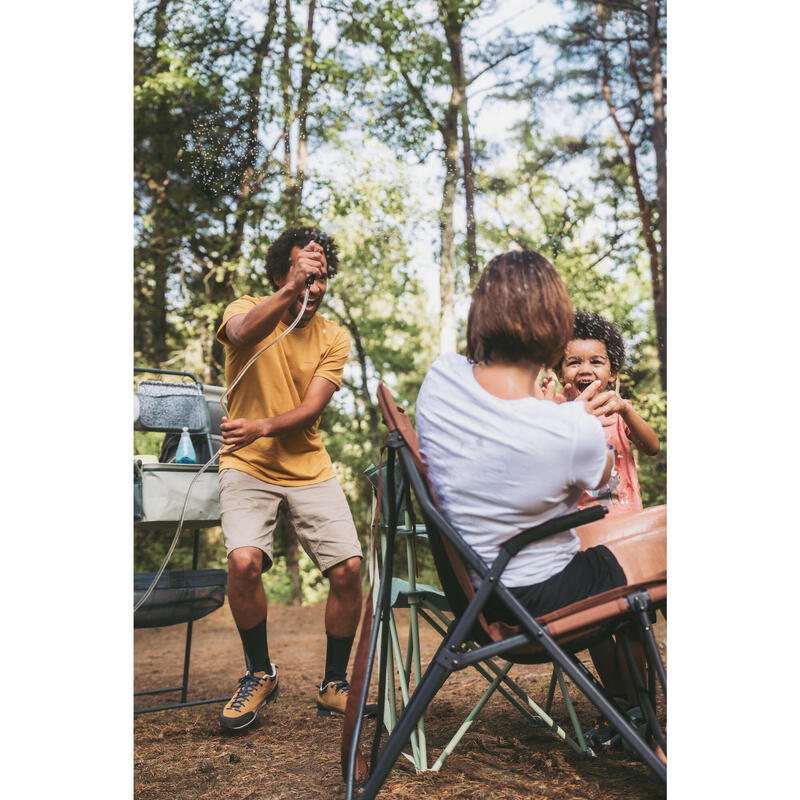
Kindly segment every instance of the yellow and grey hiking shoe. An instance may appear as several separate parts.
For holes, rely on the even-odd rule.
[[[239,686],[234,695],[220,713],[219,718],[220,725],[225,729],[232,730],[238,730],[246,727],[254,721],[260,709],[266,704],[275,700],[279,694],[279,686],[277,668],[273,664],[273,675],[260,677],[249,671],[239,680]]]
[[[350,689],[349,683],[345,680],[341,681],[331,681],[319,688],[317,700],[317,716],[344,716],[345,710]]]

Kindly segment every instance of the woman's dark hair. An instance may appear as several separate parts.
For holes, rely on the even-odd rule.
[[[327,262],[328,278],[332,278],[336,275],[338,268],[338,248],[332,236],[313,227],[293,227],[284,231],[272,244],[267,251],[266,264],[267,275],[274,289],[278,288],[274,278],[286,276],[290,267],[290,253],[294,246],[304,247],[312,241],[316,242],[322,246]]]
[[[560,359],[572,332],[573,320],[573,307],[561,278],[547,259],[534,251],[509,251],[497,256],[488,263],[474,289],[467,324],[467,356],[472,362],[533,360],[549,368]]]
[[[624,363],[625,355],[625,346],[621,335],[617,327],[604,319],[597,314],[592,312],[579,311],[575,315],[573,334],[569,339],[595,340],[603,342],[606,348],[612,373],[618,374]]]

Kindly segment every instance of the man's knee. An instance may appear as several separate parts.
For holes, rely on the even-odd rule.
[[[251,547],[242,547],[234,550],[228,555],[229,575],[229,582],[232,580],[236,582],[247,583],[252,583],[259,582],[261,578],[263,555],[259,549]]]
[[[361,557],[352,557],[341,563],[336,565],[328,570],[328,576],[332,590],[337,591],[341,590],[346,591],[360,591],[361,583]]]

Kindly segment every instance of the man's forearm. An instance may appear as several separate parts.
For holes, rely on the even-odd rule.
[[[314,408],[301,406],[273,417],[261,420],[263,432],[261,436],[277,438],[292,433],[310,426],[321,413]]]
[[[274,330],[284,313],[297,297],[297,292],[287,284],[260,303],[252,308],[248,313],[232,318],[226,326],[226,334],[229,341],[236,346],[247,346],[262,340]]]

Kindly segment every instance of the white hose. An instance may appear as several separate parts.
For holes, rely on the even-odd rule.
[[[206,470],[222,451],[224,447],[220,448],[211,458],[195,475],[190,483],[186,493],[176,532],[169,549],[153,580],[144,594],[134,606],[134,613],[143,605],[152,593],[166,566],[176,546],[182,531],[186,510],[193,486],[201,474]],[[267,350],[283,338],[294,329],[299,322],[306,308],[309,296],[309,287],[306,288],[301,309],[295,319],[284,332],[267,344],[252,357],[244,366],[233,381],[220,398],[220,404],[225,416],[229,416],[226,399],[252,364]]]

